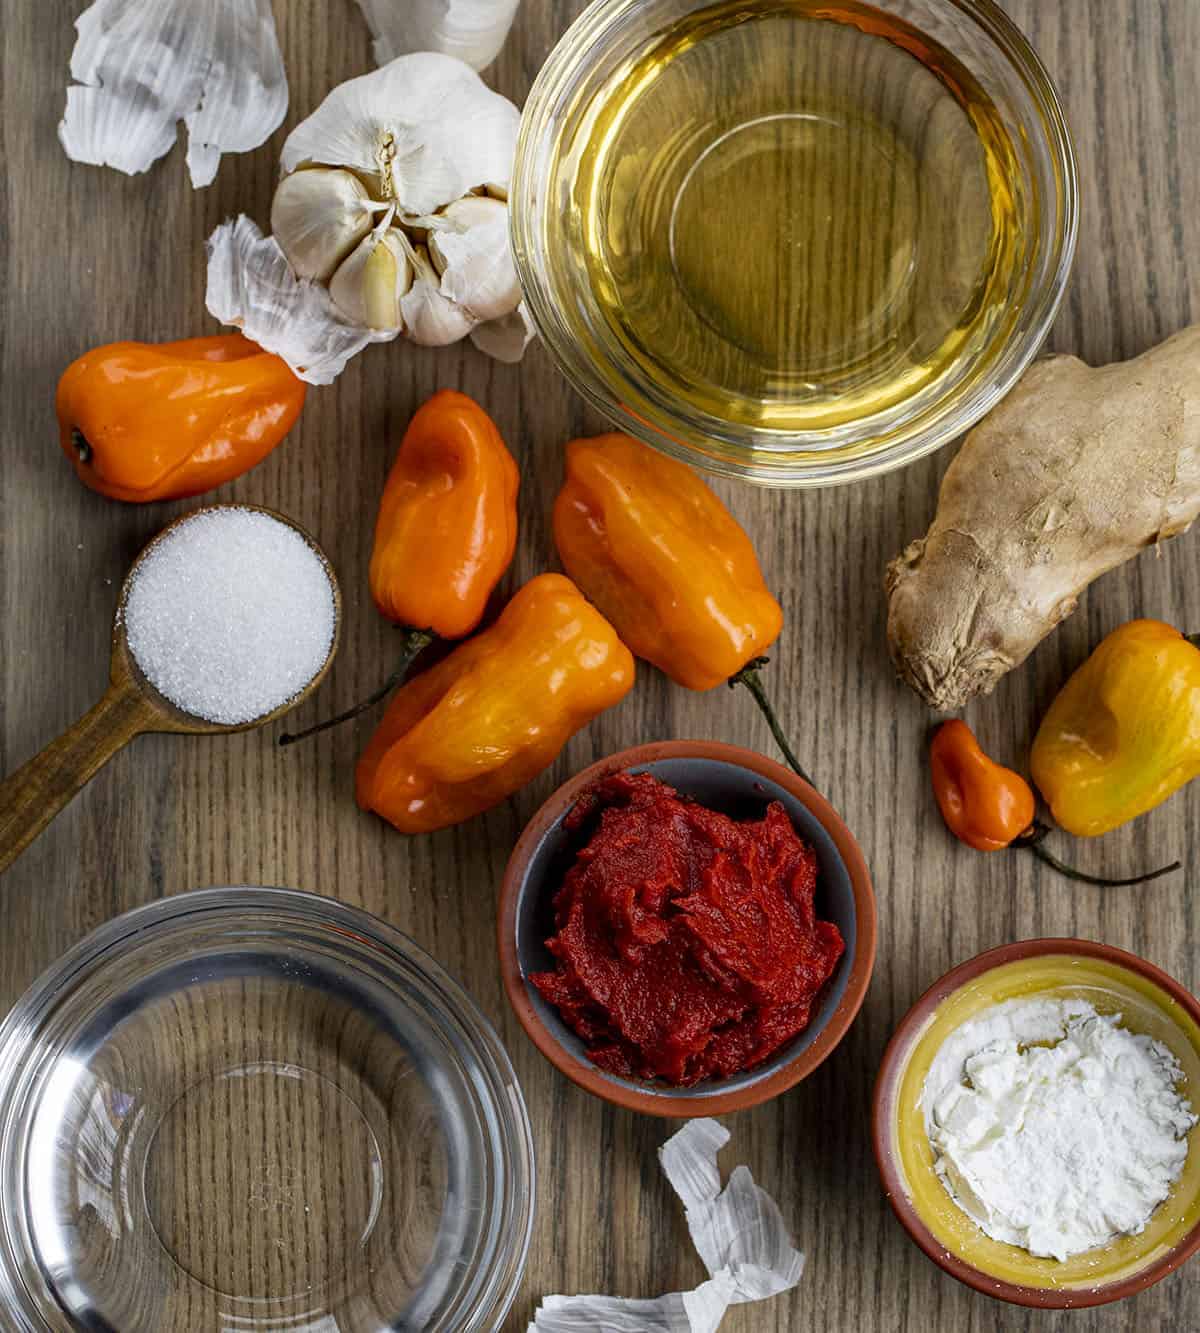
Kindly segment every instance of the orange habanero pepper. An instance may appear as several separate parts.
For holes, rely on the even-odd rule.
[[[356,767],[358,805],[377,812],[404,833],[421,833],[453,825],[495,806],[549,766],[572,735],[603,710],[620,701],[634,685],[634,659],[609,624],[566,577],[546,573],[529,581],[515,594],[494,625],[400,688]]]
[[[754,696],[789,764],[807,780],[781,729],[757,673],[768,660],[761,654],[777,639],[782,627],[782,610],[766,586],[750,538],[711,489],[692,470],[622,433],[572,440],[566,447],[566,479],[554,505],[553,524],[557,548],[566,572],[614,625],[631,650],[689,689],[706,690],[725,682],[745,685]]]
[[[1069,878],[1093,884],[1119,886],[1141,883],[1178,868],[1179,862],[1138,877],[1114,879],[1091,876],[1061,862],[1040,844],[1050,829],[1035,818],[1037,802],[1030,784],[1015,771],[1001,766],[984,753],[972,731],[962,720],[953,719],[939,726],[930,745],[930,768],[934,794],[946,825],[959,840],[980,851],[990,852],[1013,846],[1031,849],[1041,860]]]
[[[470,634],[479,624],[490,596],[513,560],[517,537],[518,468],[492,419],[475,401],[460,392],[444,390],[433,395],[412,417],[386,482],[378,514],[368,577],[372,596],[380,613],[407,630],[398,666],[378,690],[351,709],[299,733],[279,738],[286,745],[348,720],[380,701],[407,673],[415,659],[436,638],[455,640]]]
[[[286,435],[302,409],[307,387],[282,360],[236,333],[157,344],[118,342],[95,348],[74,361],[61,376],[55,396],[62,448],[86,486],[112,499],[135,502],[176,499],[200,494],[243,474],[263,460]]]
[[[960,840],[977,850],[989,852],[1008,847],[1033,825],[1036,807],[1033,789],[1019,774],[992,761],[983,751],[969,726],[956,718],[939,726],[930,747],[929,759],[934,793],[947,827]]]

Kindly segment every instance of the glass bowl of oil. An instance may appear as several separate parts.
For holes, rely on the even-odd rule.
[[[990,0],[596,0],[568,30],[539,74],[525,108],[510,199],[514,252],[532,321],[573,386],[619,426],[665,452],[710,471],[775,486],[820,486],[859,479],[912,462],[964,432],[1010,388],[1044,340],[1067,283],[1077,231],[1077,178],[1070,135],[1051,80],[1024,36]]]

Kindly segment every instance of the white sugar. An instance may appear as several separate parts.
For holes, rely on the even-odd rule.
[[[264,716],[297,695],[317,675],[328,655],[335,628],[334,593],[325,563],[296,530],[269,515],[249,509],[230,507],[197,513],[172,529],[139,563],[123,611],[130,650],[147,678],[161,693],[184,712],[215,723],[237,725]]]

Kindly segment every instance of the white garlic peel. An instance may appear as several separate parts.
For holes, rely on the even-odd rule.
[[[521,300],[521,291],[509,243],[507,205],[489,197],[469,196],[449,205],[444,212],[431,220],[428,248],[433,265],[441,277],[441,292],[481,321],[496,320],[514,310]]]
[[[479,345],[499,347],[503,360],[518,359],[528,339],[526,321],[510,318],[522,300],[509,242],[506,200],[520,117],[514,104],[487,88],[475,72],[453,57],[423,51],[398,58],[380,70],[338,86],[288,137],[281,155],[282,176],[272,208],[273,236],[298,277],[325,281],[342,317],[372,334],[371,341],[402,334],[423,345],[440,346],[455,342],[483,326],[492,326]]]
[[[394,335],[403,329],[401,302],[413,285],[414,271],[408,250],[399,234],[384,227],[368,235],[338,268],[329,285],[330,296],[339,310],[351,323]]]
[[[384,206],[374,204],[360,180],[350,172],[337,169],[315,168],[297,172],[282,181],[276,191],[271,210],[272,232],[284,250],[298,276],[326,281],[372,228],[375,212]]]
[[[536,1311],[527,1333],[715,1333],[730,1306],[765,1300],[796,1287],[806,1265],[774,1200],[754,1180],[746,1165],[736,1166],[722,1190],[717,1155],[731,1135],[714,1119],[691,1120],[658,1150],[662,1170],[684,1207],[689,1234],[709,1277],[695,1289],[646,1300],[592,1295],[545,1297]]]
[[[512,364],[520,361],[527,347],[536,335],[526,304],[523,300],[515,310],[501,317],[480,324],[470,332],[470,339],[477,349],[499,361]]]
[[[357,0],[374,38],[373,50],[377,64],[382,65],[402,54],[418,51],[436,51],[454,56],[480,71],[496,58],[511,27],[520,0]]]
[[[213,182],[222,152],[247,151],[263,143],[285,118],[289,94],[270,0],[211,0],[199,7],[191,0],[96,0],[76,21],[77,36],[69,68],[77,86],[68,87],[66,109],[57,131],[64,150],[73,161],[109,166],[131,175],[144,172],[171,148],[181,119],[189,134],[187,162],[193,186],[200,188]]]
[[[219,322],[240,328],[248,338],[284,359],[299,377],[314,385],[331,383],[354,355],[371,343],[389,337],[341,320],[325,286],[296,276],[274,237],[264,237],[254,222],[243,215],[218,227],[209,238],[206,306]]]

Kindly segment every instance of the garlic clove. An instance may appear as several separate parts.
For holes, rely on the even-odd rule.
[[[341,320],[325,286],[296,277],[274,237],[264,236],[254,222],[243,215],[218,227],[209,238],[206,301],[208,310],[219,322],[240,328],[247,338],[284,359],[299,377],[311,384],[331,384],[350,359],[368,345],[386,337]]]
[[[285,118],[288,90],[270,0],[210,0],[198,9],[192,0],[96,0],[76,20],[77,38],[69,66],[76,85],[67,89],[67,107],[57,130],[64,150],[72,160],[111,167],[132,175],[145,171],[174,144],[180,119],[190,134],[187,161],[193,187],[211,184],[223,151],[245,151],[263,143]]]
[[[458,341],[471,332],[479,321],[441,292],[439,278],[423,246],[409,247],[414,276],[411,288],[401,299],[400,308],[406,335],[414,342],[428,346],[444,346]]]
[[[413,285],[413,269],[407,248],[397,232],[384,228],[366,237],[336,271],[329,285],[330,296],[342,314],[354,324],[394,335],[402,330],[401,300]]]
[[[339,169],[316,168],[296,172],[282,180],[276,190],[271,209],[271,230],[298,276],[326,281],[371,228],[375,206],[363,184],[353,173]]]
[[[522,294],[511,253],[506,205],[488,197],[468,196],[450,205],[443,213],[432,219],[428,245],[431,260],[441,279],[441,293],[482,321],[497,319],[513,311],[521,300]]]
[[[522,301],[516,309],[501,317],[478,325],[469,335],[476,348],[495,359],[513,365],[521,360],[528,345],[536,335],[528,314],[526,303]]]
[[[281,155],[281,168],[286,176],[305,164],[349,168],[378,188],[378,197],[396,204],[401,214],[430,214],[482,185],[508,188],[520,117],[514,104],[489,89],[469,66],[449,56],[424,52],[399,57],[377,71],[345,82],[330,92],[318,108],[289,134]]]
[[[437,51],[457,57],[478,71],[495,61],[511,27],[520,0],[357,0],[374,37],[373,50],[377,64],[382,65],[401,54],[417,51]]]

